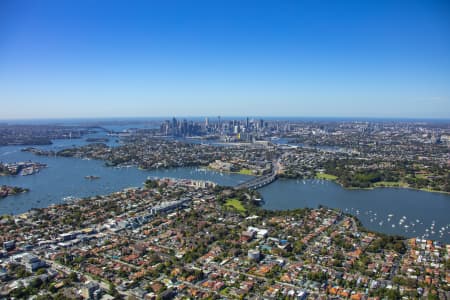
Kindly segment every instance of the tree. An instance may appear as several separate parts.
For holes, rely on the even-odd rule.
[[[71,272],[68,277],[71,282],[78,282],[78,276],[75,272]]]
[[[112,282],[109,282],[108,291],[111,296],[115,297],[115,298],[119,296],[119,292],[117,290],[115,286]]]
[[[42,275],[46,273],[46,269],[42,268],[38,270],[37,269],[36,275]]]

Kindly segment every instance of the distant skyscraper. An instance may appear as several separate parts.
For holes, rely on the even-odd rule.
[[[240,133],[239,132],[239,127],[240,126],[236,125],[234,127],[234,134]]]
[[[178,122],[176,118],[174,117],[172,120],[172,135],[176,136],[178,133]]]
[[[209,125],[209,120],[207,116],[205,119],[205,127],[207,128]]]

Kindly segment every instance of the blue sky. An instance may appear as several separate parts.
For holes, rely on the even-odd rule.
[[[21,1],[5,0],[0,2],[0,119],[27,118],[104,117],[188,116],[217,115],[356,117],[450,118],[450,2],[446,0],[398,1],[394,0],[340,1],[307,0],[287,1],[115,1],[59,0]]]

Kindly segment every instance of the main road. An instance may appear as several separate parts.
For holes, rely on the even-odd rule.
[[[236,186],[236,189],[250,189],[252,190],[260,188],[271,183],[276,180],[278,175],[280,171],[280,164],[279,160],[274,160],[272,163],[272,169],[271,173],[261,176],[256,177],[248,181],[243,183]]]

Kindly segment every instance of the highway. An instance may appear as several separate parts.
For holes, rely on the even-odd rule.
[[[252,190],[260,188],[269,184],[275,181],[277,178],[280,168],[280,164],[279,160],[274,160],[272,163],[272,170],[270,174],[265,175],[257,177],[254,178],[237,186],[236,185],[236,189],[250,189]]]

